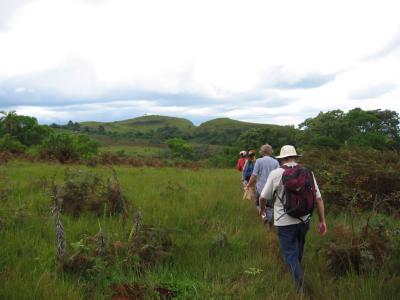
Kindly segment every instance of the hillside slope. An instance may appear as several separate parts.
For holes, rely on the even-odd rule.
[[[185,132],[195,128],[192,122],[186,119],[173,117],[154,115],[149,115],[147,116],[143,116],[126,120],[111,122],[83,122],[79,124],[83,127],[88,127],[92,129],[97,129],[102,125],[106,131],[120,132],[120,133],[132,131],[147,132],[151,130],[156,130],[160,128],[168,126],[172,126],[176,127]]]
[[[266,124],[245,122],[231,119],[229,118],[218,118],[204,122],[198,126],[195,126],[189,119],[155,115],[148,115],[126,120],[111,122],[80,122],[81,127],[88,127],[91,129],[97,129],[102,125],[106,131],[124,132],[135,131],[146,132],[167,126],[173,126],[178,128],[184,132],[217,132],[233,130],[245,131],[251,128],[280,127],[279,125]]]
[[[247,130],[251,128],[274,127],[281,127],[278,125],[265,124],[257,123],[253,123],[236,120],[228,118],[217,118],[203,123],[196,129],[200,130],[208,130],[219,131],[230,130],[234,129]]]

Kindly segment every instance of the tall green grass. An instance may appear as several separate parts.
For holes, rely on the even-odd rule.
[[[177,290],[177,299],[300,299],[305,297],[296,293],[291,277],[287,274],[280,254],[275,232],[267,229],[262,225],[252,204],[242,199],[240,176],[235,170],[208,169],[198,170],[165,168],[159,169],[118,167],[117,171],[124,193],[133,207],[141,210],[144,224],[170,229],[174,245],[171,260],[167,263],[150,266],[142,273],[124,270],[122,258],[113,266],[105,267],[99,264],[98,269],[90,274],[71,274],[60,272],[55,261],[56,248],[54,222],[50,213],[51,199],[49,191],[46,187],[55,173],[57,183],[62,180],[65,167],[57,164],[30,163],[15,161],[0,167],[0,188],[2,195],[0,202],[0,299],[110,299],[113,292],[111,288],[112,284],[137,282],[150,287],[167,286]],[[305,278],[315,299],[395,299],[399,291],[399,282],[383,273],[366,276],[352,274],[338,279],[328,273],[323,255],[317,250],[321,242],[314,229],[317,224],[313,224],[308,236],[304,260]],[[97,233],[99,221],[107,238],[126,241],[134,216],[132,211],[125,226],[121,216],[83,214],[78,217],[63,215],[67,244]],[[337,222],[348,222],[345,216],[335,217],[328,215],[328,223],[330,227]],[[109,177],[111,171],[106,168],[100,167],[89,170]],[[87,168],[82,166],[68,166],[72,167]],[[222,245],[217,240],[225,241]]]

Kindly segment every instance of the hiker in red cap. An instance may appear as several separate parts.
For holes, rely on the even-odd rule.
[[[243,150],[244,151],[240,151],[239,156],[240,156],[237,162],[237,167],[238,171],[242,172],[243,170],[243,168],[247,159],[247,152]]]

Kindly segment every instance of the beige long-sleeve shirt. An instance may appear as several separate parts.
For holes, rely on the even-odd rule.
[[[280,200],[283,196],[284,190],[282,182],[282,176],[284,172],[284,168],[279,168],[272,171],[269,175],[266,183],[261,193],[261,197],[269,201],[274,200],[274,226],[285,226],[290,225],[297,224],[301,222],[299,219],[292,217],[285,213],[283,205]],[[316,192],[316,198],[321,198],[321,194],[315,178],[313,174]],[[294,162],[285,164],[286,166],[293,167],[298,164]],[[307,215],[302,217],[302,220],[305,221],[310,217]],[[273,200],[276,191],[276,195],[279,199],[274,199]]]

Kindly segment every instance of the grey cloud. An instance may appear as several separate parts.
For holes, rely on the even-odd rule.
[[[173,112],[177,116],[190,118],[194,123],[198,123],[227,114],[232,111],[240,111],[244,106],[249,107],[276,108],[290,104],[293,100],[280,96],[274,89],[266,88],[260,88],[245,92],[226,94],[222,97],[217,98],[188,89],[176,92],[167,92],[155,89],[146,89],[140,86],[126,86],[118,88],[110,88],[99,81],[92,65],[86,61],[75,59],[66,62],[54,69],[6,79],[0,80],[0,110],[21,109],[36,113],[40,122],[47,123],[55,122],[60,123],[70,120],[79,121],[97,120],[102,121],[112,121],[131,118],[145,114],[167,114]],[[210,108],[211,112],[204,116],[194,113],[191,116],[177,108],[182,107],[195,110],[199,109]]]
[[[282,81],[278,82],[273,85],[275,88],[282,89],[310,89],[319,87],[324,85],[332,81],[336,78],[336,74],[322,74],[314,73],[312,74],[308,74],[301,78],[297,80],[293,81]]]
[[[289,98],[283,97],[274,92],[266,90],[266,91],[259,92],[255,95],[260,95],[257,97],[251,97],[254,95],[251,93],[246,95],[244,104],[249,105],[261,107],[276,108],[283,107],[288,105],[294,100]]]
[[[94,69],[92,65],[84,61],[78,60],[71,60],[58,67],[53,69],[29,74],[6,79],[0,80],[0,106],[13,105],[53,106],[54,105],[79,103],[84,102],[90,102],[102,95],[103,89],[101,84],[96,77]]]
[[[219,103],[229,105],[260,105],[264,107],[280,107],[288,104],[291,100],[280,97],[277,93],[267,89],[262,89],[230,94],[217,98],[189,90],[184,90],[176,92],[167,92],[154,89],[146,89],[135,85],[116,88],[107,88],[103,83],[99,81],[92,65],[85,60],[74,59],[65,62],[56,68],[17,77],[0,80],[0,109],[12,106],[45,106],[49,107],[65,105],[99,103],[106,103],[112,101],[122,101],[143,100],[154,101],[157,106],[189,106],[194,107],[212,105]]]
[[[376,98],[387,93],[392,91],[395,87],[395,85],[391,84],[374,84],[376,85],[371,85],[361,89],[352,92],[349,96],[351,99],[358,100]]]
[[[364,58],[363,60],[371,60],[381,58],[389,55],[400,48],[400,28],[397,33],[383,48],[376,52]]]
[[[262,80],[260,86],[264,88],[272,88],[285,90],[298,89],[310,89],[319,87],[324,85],[334,80],[338,74],[344,71],[339,71],[332,73],[327,74],[323,74],[318,72],[305,72],[299,75],[289,70],[284,66],[274,66],[264,71],[261,76]]]

